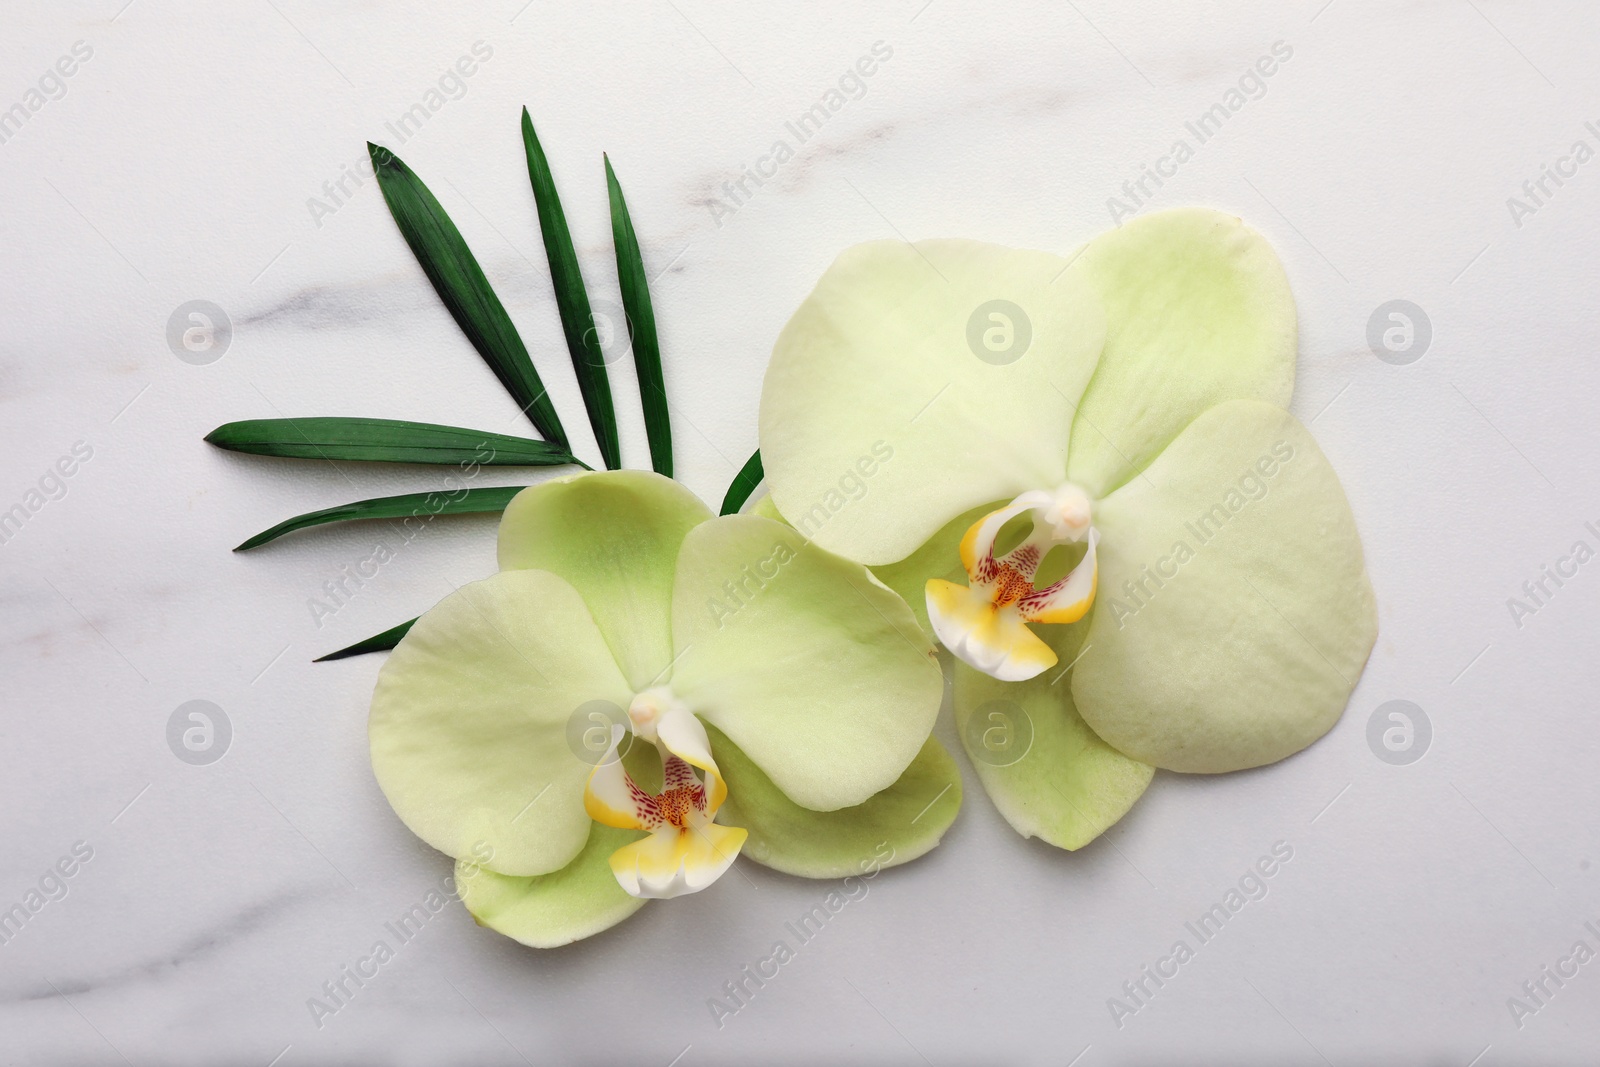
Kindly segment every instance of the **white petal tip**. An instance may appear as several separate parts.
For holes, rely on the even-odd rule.
[[[1014,611],[996,613],[982,594],[950,582],[935,579],[928,583],[926,596],[929,619],[936,636],[954,656],[974,669],[1002,681],[1023,681],[1037,676],[1058,662],[1054,652],[1029,630]]]
[[[734,862],[747,836],[745,829],[708,823],[685,831],[673,826],[664,827],[614,853],[611,858],[611,866],[620,886],[632,896],[645,899],[668,899],[697,892],[716,882]]]

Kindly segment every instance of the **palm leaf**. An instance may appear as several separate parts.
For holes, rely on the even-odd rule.
[[[607,180],[617,270],[639,386],[653,469],[669,479],[673,476],[671,429],[655,319],[640,247],[623,194],[608,158],[603,155]]]
[[[527,108],[522,109],[522,131],[527,163],[556,300],[566,341],[594,435],[608,469],[621,467],[616,418],[603,354],[569,230],[546,158],[538,141]]]
[[[396,155],[369,142],[369,150],[380,189],[397,225],[429,280],[463,332],[543,437],[565,449],[570,447],[564,430],[532,361],[512,322],[457,228],[423,182]]]
[[[407,494],[361,500],[292,517],[250,538],[236,547],[235,552],[252,549],[294,531],[318,525],[343,521],[388,518],[419,518],[425,521],[437,515],[483,513],[496,513],[504,510],[514,496],[524,488],[520,486],[467,488],[456,495],[446,491]]]
[[[369,638],[317,658],[312,662],[323,662],[341,659],[372,652],[385,651],[394,648],[418,619],[414,618]]]
[[[307,417],[245,420],[223,424],[205,437],[206,442],[229,451],[288,458],[439,464],[468,464],[506,466],[548,466],[581,463],[560,447],[543,441],[463,428],[399,420],[352,417]]]
[[[724,515],[736,514],[740,510],[764,477],[764,472],[759,449],[750,458],[734,479],[726,495],[719,514]]]

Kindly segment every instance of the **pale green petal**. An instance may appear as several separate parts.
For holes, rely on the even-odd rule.
[[[940,743],[930,736],[915,759],[895,783],[860,805],[829,812],[818,812],[795,804],[721,732],[708,726],[716,759],[729,784],[729,796],[717,820],[749,831],[742,855],[782,872],[808,878],[834,878],[871,873],[918,858],[937,845],[959,810],[962,793],[958,768]]]
[[[1297,321],[1292,294],[1278,258],[1264,238],[1235,217],[1207,209],[1183,208],[1146,215],[1097,237],[1086,246],[1078,262],[1106,305],[1106,344],[1072,430],[1068,476],[1095,497],[1103,496],[1151,461],[1191,421],[1212,406],[1229,399],[1252,398],[1287,406],[1294,383]]]
[[[901,597],[912,611],[922,629],[931,636],[933,632],[927,612],[925,591],[928,578],[941,578],[953,581],[966,581],[959,556],[959,542],[969,526],[1000,505],[992,503],[979,506],[950,521],[911,555],[899,561],[870,568],[873,575]],[[779,511],[768,493],[757,499],[749,508],[749,513],[793,526]]]
[[[1091,730],[1076,711],[1065,669],[1081,650],[1086,623],[1033,627],[1056,651],[1062,665],[1024,682],[1003,682],[953,659],[953,700],[960,737],[984,788],[1004,818],[1020,833],[1068,850],[1083,847],[1120,819],[1146,790],[1155,768],[1119,753]]]
[[[608,861],[614,852],[646,836],[643,831],[610,827],[595,823],[581,852],[560,870],[528,878],[504,875],[467,860],[458,860],[455,875],[458,895],[478,923],[535,948],[555,947],[598,933],[624,920],[647,902],[628,894],[621,887]],[[654,745],[634,742],[622,757],[627,772],[644,791],[657,794],[662,786],[661,765]]]
[[[646,835],[641,831],[619,829],[596,824],[581,852],[562,868],[551,873],[530,877],[508,876],[458,859],[455,878],[458,894],[477,923],[535,948],[552,948],[594,935],[624,920],[647,902],[623,891],[607,862],[614,851]]]
[[[1100,301],[1067,259],[958,239],[917,243],[875,242],[844,250],[793,316],[777,340],[762,389],[759,447],[775,503],[798,529],[824,547],[869,564],[889,563],[911,554],[950,519],[982,503],[1062,483],[1073,413],[1094,368],[1105,330]],[[981,338],[986,330],[1003,347],[1008,329],[1015,361],[999,363]],[[1006,301],[1020,310],[990,319],[990,301]]]
[[[560,578],[540,570],[506,571],[460,588],[422,616],[390,655],[379,674],[368,722],[373,771],[392,807],[409,828],[430,845],[457,858],[489,855],[496,870],[513,875],[543,874],[564,867],[582,848],[591,826],[581,795],[590,767],[568,746],[567,727],[572,714],[589,701],[604,700],[626,709],[632,694],[578,592]]]
[[[1354,520],[1336,475],[1305,427],[1283,410],[1258,401],[1234,401],[1209,410],[1184,431],[1143,474],[1098,504],[1095,520],[1101,531],[1099,593],[1084,654],[1072,675],[1073,692],[1082,716],[1107,742],[1131,756],[1179,772],[1223,772],[1274,762],[1304,748],[1334,726],[1346,704],[1376,638],[1376,609]]]
[[[792,528],[752,514],[717,518],[690,531],[680,551],[673,605],[673,638],[679,656],[669,685],[676,696],[735,742],[791,800],[822,812],[856,805],[893,784],[919,752],[941,704],[943,682],[935,652],[904,602],[859,566],[805,542]]]
[[[679,483],[649,471],[610,471],[579,474],[545,482],[520,492],[507,507],[499,530],[498,551],[501,570],[538,569],[557,574],[580,592],[633,690],[652,686],[671,661],[670,612],[672,582],[678,546],[689,529],[713,516],[708,508]]]

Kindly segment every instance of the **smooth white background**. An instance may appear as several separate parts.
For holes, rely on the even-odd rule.
[[[1506,1001],[1600,922],[1596,699],[1600,562],[1590,563],[1519,629],[1506,603],[1598,521],[1594,353],[1600,160],[1590,162],[1517,227],[1506,202],[1600,120],[1596,11],[1573,2],[1050,3],[722,4],[693,0],[581,6],[501,0],[446,15],[436,3],[9,3],[0,40],[0,107],[8,107],[80,39],[94,54],[0,151],[0,510],[11,507],[79,440],[94,456],[0,550],[0,904],[10,906],[79,840],[95,855],[0,953],[0,1061],[20,1063],[589,1063],[1280,1064],[1589,1062],[1600,1036],[1600,961],[1589,963],[1519,1028]],[[838,249],[865,239],[961,235],[1064,252],[1111,223],[1106,202],[1280,40],[1294,56],[1157,194],[1153,206],[1206,203],[1240,214],[1275,242],[1302,312],[1295,404],[1342,475],[1366,544],[1383,632],[1343,721],[1307,753],[1255,773],[1196,779],[1162,773],[1130,816],[1078,855],[1020,839],[998,818],[967,767],[967,803],[943,845],[923,861],[882,875],[720,1030],[705,1003],[830,888],[743,864],[708,893],[649,909],[588,944],[540,954],[477,927],[453,904],[320,1029],[306,1002],[449,871],[392,816],[368,771],[364,721],[378,657],[314,666],[310,658],[403,620],[493,567],[492,519],[441,519],[320,626],[307,601],[393,532],[377,524],[327,528],[237,556],[229,547],[287,515],[375,494],[441,487],[439,470],[265,461],[217,453],[200,438],[223,420],[355,413],[527,432],[410,259],[370,179],[320,221],[307,204],[375,139],[396,149],[437,191],[506,301],[586,457],[595,459],[555,316],[516,126],[523,103],[536,117],[595,296],[616,298],[600,153],[608,150],[626,187],[654,283],[683,481],[714,502],[754,445],[760,378],[775,333]],[[1106,1004],[1278,840],[1295,851],[1269,888],[1119,1029]],[[720,220],[710,202],[878,40],[894,55],[773,180]],[[180,362],[164,340],[168,315],[191,299],[214,300],[234,322],[232,347],[210,366]],[[1381,763],[1366,743],[1367,718],[1389,699],[1414,700],[1433,722],[1432,748],[1409,767]],[[190,767],[167,748],[167,717],[191,698],[221,705],[234,734],[220,763]],[[1419,362],[1389,366],[1366,345],[1368,316],[1396,297],[1426,309],[1434,339]],[[403,146],[386,128],[480,40],[493,57]],[[628,461],[648,463],[630,366],[613,368]]]

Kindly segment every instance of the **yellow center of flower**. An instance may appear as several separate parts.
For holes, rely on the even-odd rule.
[[[1015,681],[1033,677],[1057,663],[1055,652],[1029,629],[1027,623],[1072,623],[1083,617],[1093,602],[1097,586],[1096,546],[1099,533],[1092,527],[1092,501],[1082,488],[1069,482],[1053,491],[1031,491],[973,523],[961,540],[960,557],[970,583],[966,586],[940,579],[929,580],[926,591],[928,613],[936,635],[953,654],[975,668],[1002,680]],[[1052,548],[1087,540],[1085,556],[1067,576],[1043,588],[1035,587],[1035,574]],[[997,558],[994,544],[1006,523],[1024,514],[1031,515],[1032,529],[1019,545]]]
[[[699,719],[664,686],[637,693],[627,710],[634,736],[654,744],[661,758],[663,785],[660,793],[650,793],[639,786],[624,769],[617,751],[625,729],[614,725],[607,755],[591,774],[585,789],[585,808],[594,820],[610,826],[648,831],[648,836],[616,851],[609,861],[621,887],[638,897],[671,897],[704,889],[730,866],[747,836],[745,829],[715,824],[714,817],[727,795],[727,787],[712,756],[708,737]]]
[[[1001,564],[997,578],[994,583],[992,606],[998,608],[1008,605],[1035,591],[1032,579],[1021,570],[1008,564]]]
[[[699,807],[703,793],[703,788],[696,786],[681,786],[666,790],[655,798],[657,807],[662,818],[668,823],[681,829],[687,828],[689,813]]]

